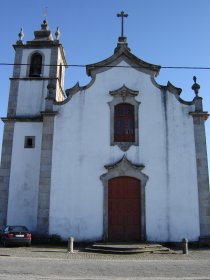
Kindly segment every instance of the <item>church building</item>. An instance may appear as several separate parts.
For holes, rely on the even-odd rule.
[[[85,66],[86,71],[91,80],[86,86],[80,86],[78,82],[73,88],[64,89],[64,76],[67,65],[64,49],[59,40],[60,33],[57,28],[54,39],[45,19],[41,25],[41,30],[35,31],[33,40],[23,43],[23,32],[19,32],[19,39],[14,46],[15,52],[13,75],[11,79],[7,116],[3,117],[4,129],[0,175],[0,226],[11,225],[25,225],[34,233],[42,235],[60,235],[64,241],[71,235],[78,241],[143,242],[178,242],[185,238],[191,241],[210,240],[210,199],[205,130],[204,124],[209,115],[203,110],[202,99],[199,95],[199,85],[193,76],[192,101],[186,101],[181,98],[181,90],[170,83],[163,85],[158,84],[155,79],[161,70],[161,66],[148,63],[137,57],[132,53],[123,32],[123,20],[126,14],[121,11],[122,31],[112,55],[102,61]]]

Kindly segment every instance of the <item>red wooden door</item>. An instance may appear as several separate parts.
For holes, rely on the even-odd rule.
[[[122,176],[109,180],[108,189],[108,237],[109,241],[139,241],[141,234],[141,229],[140,227],[141,223],[141,219],[140,190],[140,181],[134,178]]]

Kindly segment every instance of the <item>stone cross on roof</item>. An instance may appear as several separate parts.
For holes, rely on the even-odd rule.
[[[128,17],[128,13],[127,15],[124,11],[121,11],[121,13],[119,13],[118,12],[117,17],[121,17],[121,36],[123,39],[124,35],[124,17]]]

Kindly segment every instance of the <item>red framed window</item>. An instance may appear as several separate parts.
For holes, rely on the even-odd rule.
[[[114,141],[117,142],[135,142],[135,130],[134,111],[134,106],[130,104],[126,103],[121,103],[117,105],[116,105],[114,109]]]

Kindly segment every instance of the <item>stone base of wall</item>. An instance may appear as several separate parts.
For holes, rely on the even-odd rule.
[[[59,235],[53,234],[55,235],[51,235],[43,234],[33,233],[32,236],[32,244],[45,245],[62,245],[66,243],[67,241],[66,242],[63,240],[62,239]]]
[[[210,236],[200,236],[199,241],[199,246],[201,247],[206,246],[210,246]]]

